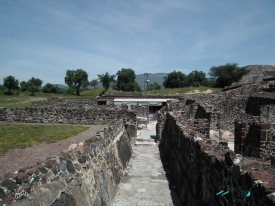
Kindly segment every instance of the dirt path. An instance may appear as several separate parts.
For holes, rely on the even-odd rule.
[[[68,149],[71,144],[76,143],[83,142],[93,136],[99,131],[103,131],[107,125],[92,125],[89,129],[79,134],[68,139],[62,140],[55,143],[49,144],[44,143],[32,146],[27,148],[21,149],[17,149],[7,152],[0,156],[0,178],[4,176],[5,174],[9,173],[13,173],[21,168],[29,166],[33,166],[40,162],[44,162],[48,157],[53,157],[55,156],[64,150]]]

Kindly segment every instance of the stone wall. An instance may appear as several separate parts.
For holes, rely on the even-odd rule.
[[[129,111],[127,107],[105,106],[98,106],[93,108],[85,107],[53,107],[31,108],[16,108],[4,109],[0,110],[0,122],[15,123],[50,123],[57,124],[55,123],[66,124],[80,124],[84,125],[103,124],[111,124],[118,119],[124,118],[125,122],[136,123],[136,111]]]
[[[92,105],[97,105],[97,100],[93,98],[63,98],[55,97],[51,97],[45,100],[42,100],[34,101],[33,100],[32,105],[52,105],[57,107],[60,106],[68,106],[70,107],[75,106]]]
[[[221,145],[212,144],[201,134],[200,139],[194,134],[194,130],[190,129],[189,123],[185,121],[180,121],[179,116],[170,112],[166,112],[165,122],[162,128],[158,127],[157,134],[162,133],[159,140],[161,148],[163,147],[167,155],[171,171],[175,179],[181,200],[186,205],[208,206],[223,205],[247,205],[251,206],[266,205],[274,205],[274,179],[271,172],[272,168],[268,168],[266,162],[261,162],[258,158],[257,161],[236,154]],[[197,131],[207,126],[207,124],[199,124]],[[159,122],[162,122],[164,116],[160,116]]]
[[[108,98],[141,98],[160,99],[158,98],[163,99],[171,98],[176,99],[182,96],[183,95],[172,95],[154,94],[145,94],[141,92],[107,92],[109,93],[104,93],[103,95],[99,97],[99,99]]]
[[[235,152],[242,155],[250,157],[255,157],[263,159],[270,160],[271,156],[275,154],[274,148],[275,142],[275,124],[267,123],[259,123],[237,122],[236,120],[235,125]]]
[[[87,140],[84,143],[72,144],[68,150],[64,151],[54,158],[48,159],[44,162],[30,167],[26,165],[26,167],[18,170],[13,174],[5,174],[5,176],[0,178],[0,205],[27,205],[25,206],[49,205],[53,206],[60,205],[68,206],[81,205],[110,205],[116,194],[119,184],[132,154],[132,150],[130,142],[122,120],[120,120],[94,137]]]
[[[137,116],[137,117],[141,117],[148,118],[149,112],[149,106],[144,106],[134,105],[130,105],[130,109],[131,111],[135,111]]]

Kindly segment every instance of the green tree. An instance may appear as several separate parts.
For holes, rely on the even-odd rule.
[[[130,91],[132,92],[137,91],[141,91],[141,89],[135,80],[136,76],[135,71],[130,68],[123,68],[117,72],[117,79],[116,86],[118,90],[126,91]]]
[[[20,88],[18,86],[19,83],[17,79],[15,79],[15,77],[10,75],[10,76],[3,78],[4,82],[4,83],[3,85],[9,90],[9,94],[11,94],[11,89],[16,89]]]
[[[107,71],[105,74],[99,75],[98,74],[99,80],[102,84],[104,88],[104,91],[101,93],[103,94],[107,91],[113,81],[114,83],[116,82],[115,79],[115,75],[109,75],[109,74]]]
[[[20,82],[20,86],[22,91],[28,91],[32,93],[33,96],[34,94],[34,92],[38,92],[40,89],[43,82],[41,79],[32,77],[32,78],[27,81],[28,82],[24,81]]]
[[[157,90],[161,89],[161,85],[160,85],[156,82],[152,83],[154,84],[149,84],[148,86],[148,90]]]
[[[28,80],[27,85],[27,91],[31,92],[31,95],[34,95],[34,92],[38,92],[41,87],[41,86],[43,82],[41,79],[32,77],[32,78]]]
[[[170,73],[165,77],[164,78],[163,86],[166,88],[180,88],[188,86],[187,78],[185,74],[184,75],[181,71],[175,72],[177,71],[174,71]]]
[[[20,86],[22,91],[27,91],[28,89],[28,85],[26,81],[22,81],[21,83],[20,81]]]
[[[238,82],[244,75],[250,73],[248,72],[250,71],[243,67],[238,67],[238,64],[234,63],[230,64],[229,62],[228,64],[219,66],[212,66],[209,72],[209,76],[212,77],[215,81],[215,86],[221,88],[226,87],[224,86],[229,86],[234,82]]]
[[[58,87],[50,83],[48,83],[43,87],[42,92],[47,93],[56,93],[54,94],[58,93],[59,90]]]
[[[83,88],[87,87],[88,83],[88,76],[87,72],[81,69],[76,69],[78,70],[67,70],[66,73],[65,80],[65,84],[67,84],[70,88],[75,90],[76,91],[76,95],[80,95],[80,91],[81,87]]]
[[[97,88],[98,83],[99,83],[97,79],[95,79],[91,81],[90,80],[89,84],[92,88],[93,86],[95,90],[96,86]]]
[[[188,86],[192,86],[197,87],[202,86],[206,86],[208,85],[208,81],[206,77],[206,74],[204,72],[195,70],[188,74],[187,78],[188,84]]]

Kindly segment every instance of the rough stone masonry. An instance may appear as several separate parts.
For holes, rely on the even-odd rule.
[[[172,98],[178,98],[178,102],[168,102],[157,114],[157,140],[166,153],[172,174],[177,183],[177,189],[182,202],[187,205],[206,205],[247,205],[251,206],[266,205],[275,205],[275,153],[274,148],[275,132],[275,92],[274,88],[275,82],[271,80],[253,84],[249,83],[226,88],[211,94],[176,95]],[[0,122],[25,122],[91,124],[108,124],[113,125],[101,134],[84,142],[73,146],[66,152],[53,159],[49,159],[40,165],[23,168],[11,175],[0,178],[0,204],[24,204],[29,205],[37,200],[42,201],[47,197],[50,201],[47,205],[60,205],[61,201],[69,205],[106,205],[111,204],[124,170],[131,156],[131,148],[130,141],[136,141],[128,137],[135,132],[138,113],[147,115],[148,108],[138,107],[131,109],[127,106],[114,106],[111,101],[114,96],[144,98],[141,93],[130,94],[126,93],[112,93],[102,97],[100,101],[106,99],[107,105],[98,105],[95,100],[82,99],[78,101],[73,99],[64,101],[56,98],[48,101],[55,102],[56,106],[47,103],[49,107],[4,109],[0,111]],[[233,138],[235,152],[229,149],[228,145]],[[224,134],[229,134],[230,138]]]

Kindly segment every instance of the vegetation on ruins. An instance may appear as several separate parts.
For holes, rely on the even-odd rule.
[[[0,155],[5,152],[18,148],[23,148],[35,145],[43,142],[48,143],[53,143],[76,135],[88,129],[89,127],[82,126],[60,125],[35,125],[1,124],[0,127]]]
[[[99,83],[97,79],[95,79],[91,81],[90,80],[89,85],[95,89],[97,87],[98,83]]]
[[[16,89],[20,88],[18,86],[19,83],[17,79],[15,79],[15,77],[10,75],[10,76],[4,78],[3,81],[4,79],[4,83],[3,85],[7,88],[9,92],[7,93],[11,94],[11,89]]]
[[[65,82],[69,87],[69,88],[71,91],[75,91],[78,96],[80,95],[80,89],[83,88],[87,87],[89,84],[88,80],[88,76],[87,72],[81,69],[76,69],[78,70],[68,70],[66,71]]]
[[[104,88],[104,92],[103,90],[102,94],[106,92],[110,86],[113,81],[115,84],[115,75],[110,75],[107,71],[105,74],[99,75],[98,74],[99,80],[102,84]]]
[[[130,68],[123,68],[117,72],[117,76],[116,87],[117,90],[126,91],[128,92],[141,91],[141,89],[137,82],[135,80],[136,76],[135,71]]]
[[[215,87],[217,87],[222,88],[226,86],[230,86],[233,82],[237,82],[245,75],[249,73],[249,72],[250,71],[243,67],[238,67],[238,64],[236,63],[229,63],[225,65],[215,66],[211,67],[210,71],[209,72],[209,76],[215,80]]]
[[[148,86],[148,90],[160,90],[161,89],[161,85],[160,85],[156,82],[152,83],[154,84],[149,84]]]
[[[164,78],[163,86],[166,88],[180,88],[188,86],[187,76],[180,71],[178,71],[178,72],[174,70],[174,71],[170,73],[165,77]]]

